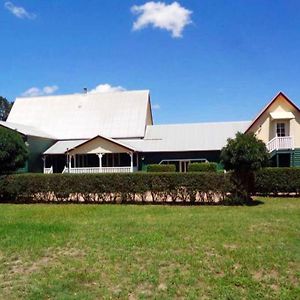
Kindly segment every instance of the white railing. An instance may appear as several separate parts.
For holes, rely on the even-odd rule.
[[[53,167],[52,166],[49,168],[44,168],[43,172],[45,173],[43,174],[52,174],[53,172]]]
[[[103,168],[97,167],[84,167],[74,168],[70,168],[70,170],[66,167],[65,167],[62,173],[80,174],[87,173],[128,173],[132,172],[131,169],[131,167],[101,167]]]
[[[286,137],[275,137],[267,143],[267,148],[269,152],[271,152],[275,150],[281,150],[288,149],[293,150],[294,148],[294,144],[293,137],[289,136],[284,136]]]

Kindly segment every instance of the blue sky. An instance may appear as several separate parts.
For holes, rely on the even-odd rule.
[[[155,123],[170,123],[243,120],[252,119],[262,107],[280,90],[286,93],[291,99],[300,105],[300,0],[208,0],[178,1],[175,25],[172,22],[172,11],[168,10],[157,18],[152,14],[149,21],[141,8],[149,1],[105,0],[48,0],[16,0],[12,1],[0,1],[0,34],[1,40],[0,71],[0,94],[11,100],[32,88],[38,88],[39,93],[53,93],[60,94],[81,92],[84,86],[91,90],[102,84],[129,89],[149,89],[151,93],[151,102],[155,105],[154,114]],[[161,1],[161,7],[168,8],[174,1]],[[140,9],[134,13],[133,6]],[[135,21],[138,28],[133,29]],[[176,31],[172,26],[178,26]],[[158,24],[161,28],[153,27]]]

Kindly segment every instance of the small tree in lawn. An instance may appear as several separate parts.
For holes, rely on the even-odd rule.
[[[265,143],[257,138],[253,133],[245,134],[239,132],[234,139],[228,139],[227,144],[221,151],[221,160],[226,170],[233,170],[231,178],[234,188],[234,194],[232,195],[234,199],[243,202],[251,201],[251,192],[253,192],[255,176],[254,172],[268,165],[269,161],[269,155]]]
[[[0,128],[0,174],[6,174],[14,172],[20,168],[24,167],[26,161],[28,156],[28,151],[26,146],[21,136],[17,132],[1,127]]]

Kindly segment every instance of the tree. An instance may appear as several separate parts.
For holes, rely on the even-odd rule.
[[[255,172],[269,164],[269,155],[265,143],[257,138],[253,133],[249,133],[245,134],[238,132],[235,138],[227,140],[227,145],[221,150],[221,163],[224,165],[225,169],[233,171],[231,177],[234,188],[234,195],[235,199],[243,202],[251,200],[250,196],[253,191],[255,178]]]
[[[8,116],[10,111],[13,104],[14,103],[9,102],[6,98],[0,96],[0,121],[6,121],[6,120]]]
[[[0,127],[0,174],[5,174],[13,172],[24,166],[26,161],[28,157],[28,150],[20,134],[16,132],[9,129],[3,128],[5,127]]]

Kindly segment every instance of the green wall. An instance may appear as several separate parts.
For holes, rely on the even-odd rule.
[[[28,167],[28,172],[43,172],[43,164],[42,155],[45,150],[46,150],[55,143],[55,140],[42,138],[38,137],[28,136],[27,139],[28,146],[29,150]]]
[[[300,167],[300,150],[299,148],[294,150],[293,159],[293,166],[296,167]]]

